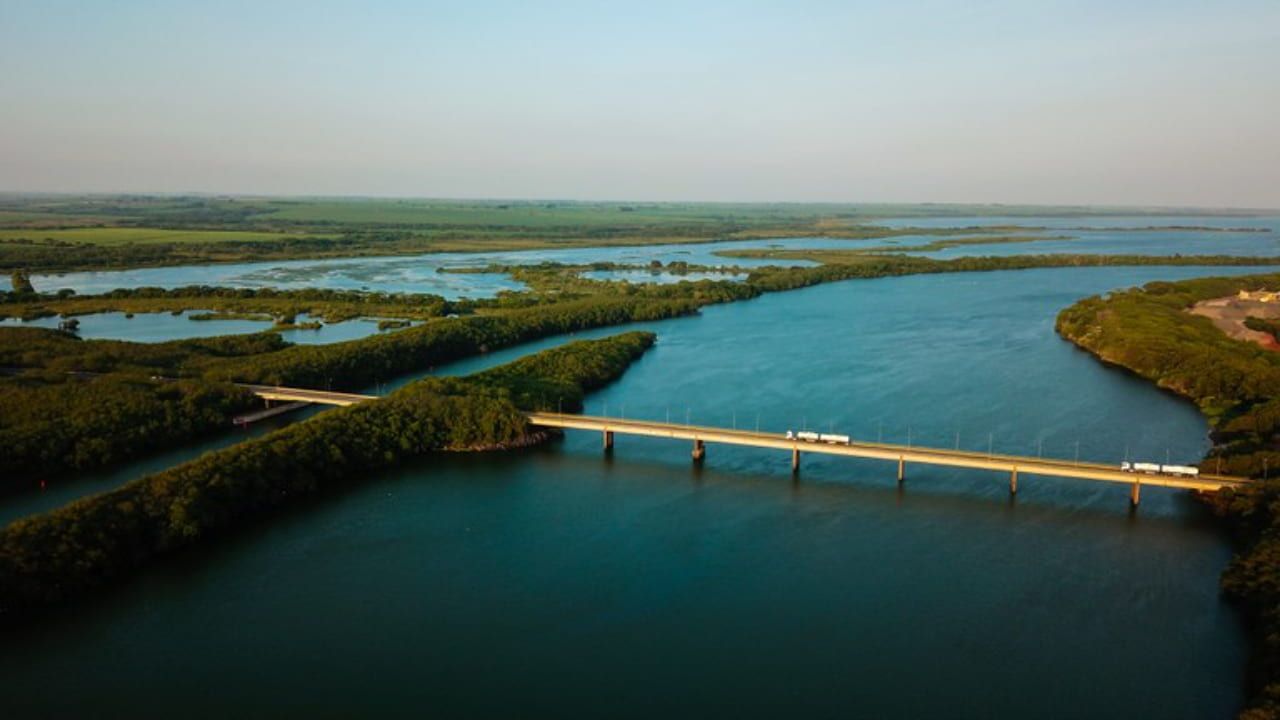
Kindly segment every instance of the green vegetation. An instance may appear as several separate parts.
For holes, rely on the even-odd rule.
[[[472,376],[471,380],[481,385],[501,389],[509,393],[511,400],[523,410],[567,411],[574,412],[581,409],[585,393],[598,389],[617,378],[623,368],[654,344],[655,337],[652,333],[632,332],[609,338],[607,342],[578,341],[529,356]]]
[[[267,314],[257,313],[235,312],[205,312],[203,313],[188,313],[188,319],[192,321],[242,320],[259,321],[274,321],[273,316]]]
[[[114,246],[156,244],[172,245],[183,244],[213,244],[225,242],[249,243],[282,239],[281,233],[223,230],[178,230],[142,227],[83,227],[66,229],[0,229],[0,243],[24,243],[69,248],[87,245],[100,246]]]
[[[12,293],[18,296],[22,296],[34,293],[35,291],[29,277],[28,273],[23,270],[14,270],[11,274],[11,279]]]
[[[422,320],[454,313],[467,313],[486,305],[501,306],[501,301],[448,301],[434,294],[398,294],[318,289],[287,290],[227,288],[200,286],[190,286],[173,289],[149,288],[120,289],[96,296],[50,295],[32,295],[0,292],[0,316],[30,319],[55,315],[70,316],[109,312],[143,313],[203,310],[226,315],[285,317],[306,314],[332,323],[362,317],[384,317]]]
[[[98,373],[131,373],[138,376],[159,375],[193,377],[198,375],[197,369],[231,363],[245,358],[282,351],[292,346],[275,333],[233,335],[155,343],[139,343],[111,340],[82,340],[73,334],[41,328],[0,327],[0,367],[50,371],[57,373],[81,372]]]
[[[0,446],[6,450],[0,456],[0,493],[24,489],[36,481],[62,472],[102,467],[201,436],[216,429],[228,426],[230,417],[255,405],[253,395],[232,385],[191,381],[156,383],[143,378],[112,376],[85,378],[55,373],[0,378]]]
[[[207,454],[198,459],[51,512],[14,522],[0,531],[0,617],[14,618],[21,612],[60,602],[127,575],[155,557],[241,527],[309,494],[370,477],[378,468],[433,452],[493,449],[534,442],[520,409],[548,404],[553,394],[568,407],[577,409],[576,397],[615,378],[654,342],[651,333],[629,333],[597,341],[580,341],[468,379],[432,378],[414,383],[383,399],[331,411],[254,440]]]
[[[1256,641],[1256,656],[1251,672],[1255,692],[1250,707],[1240,717],[1255,720],[1280,717],[1280,480],[1275,479],[1280,451],[1280,355],[1249,342],[1231,339],[1205,318],[1186,311],[1198,301],[1233,295],[1243,289],[1280,288],[1280,274],[1151,283],[1143,288],[1080,301],[1060,314],[1056,325],[1062,335],[1107,362],[1116,364],[1196,402],[1210,419],[1215,447],[1201,469],[1251,476],[1262,480],[1243,489],[1223,489],[1212,498],[1212,505],[1234,531],[1240,549],[1222,576],[1223,593],[1238,602],[1250,619]]]
[[[938,239],[928,243],[907,245],[888,244],[871,247],[851,249],[846,252],[867,255],[890,253],[918,253],[933,252],[958,247],[998,244],[1019,244],[1046,241],[1054,241],[1073,240],[1072,236],[1056,235],[1000,235],[988,237]],[[752,250],[718,252],[715,254],[727,257],[774,257],[769,255],[751,255]]]
[[[1272,318],[1262,318],[1249,316],[1245,318],[1244,325],[1249,329],[1267,333],[1274,339],[1280,342],[1280,320]]]

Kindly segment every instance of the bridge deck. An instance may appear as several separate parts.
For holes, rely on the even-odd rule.
[[[239,385],[260,397],[267,400],[293,402],[305,402],[341,406],[347,406],[369,400],[376,399],[377,396],[359,394],[285,387],[247,384]]]
[[[925,447],[855,441],[847,445],[789,439],[779,434],[657,422],[554,413],[536,412],[527,414],[531,423],[543,427],[583,430],[726,444],[811,453],[817,453],[956,467],[994,470],[1012,473],[1102,481],[1131,485],[1135,484],[1210,491],[1247,484],[1247,479],[1217,475],[1201,475],[1197,477],[1140,474],[1122,471],[1116,466],[1095,463],[931,448]]]

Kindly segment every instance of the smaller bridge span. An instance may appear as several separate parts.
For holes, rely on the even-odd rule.
[[[263,385],[245,384],[238,385],[267,401],[275,401],[311,403],[339,406],[347,406],[370,400],[377,399],[378,396],[360,394]]]

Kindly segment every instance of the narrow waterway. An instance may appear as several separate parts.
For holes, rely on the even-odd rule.
[[[263,715],[492,717],[711,716],[1227,718],[1239,706],[1246,645],[1234,614],[1217,596],[1217,577],[1231,553],[1225,538],[1187,495],[1149,489],[1137,514],[1127,513],[1125,487],[1026,477],[1014,502],[1003,477],[987,473],[911,467],[900,489],[888,464],[809,456],[794,483],[784,454],[713,446],[702,469],[692,467],[685,444],[620,437],[612,457],[602,456],[599,436],[572,433],[561,442],[523,453],[429,458],[312,502],[217,545],[187,553],[88,603],[10,633],[0,645],[0,716],[124,715],[175,707],[185,716]],[[1194,461],[1207,446],[1205,423],[1190,404],[1098,363],[1052,333],[1054,315],[1079,297],[1153,280],[1243,271],[1217,268],[1092,268],[924,276],[838,283],[705,309],[699,316],[654,323],[660,342],[618,382],[589,398],[589,412],[785,430],[803,426],[912,442],[1118,462],[1123,456]],[[437,369],[465,374],[568,339],[556,338]]]

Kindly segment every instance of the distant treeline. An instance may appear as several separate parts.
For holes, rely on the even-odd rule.
[[[1204,470],[1251,476],[1260,480],[1244,489],[1223,489],[1213,496],[1212,505],[1236,534],[1239,551],[1222,576],[1223,592],[1241,605],[1250,620],[1256,655],[1250,669],[1253,694],[1249,708],[1240,716],[1249,720],[1280,718],[1280,479],[1280,354],[1252,343],[1231,339],[1207,318],[1186,312],[1198,301],[1233,295],[1243,289],[1280,288],[1280,274],[1151,283],[1140,289],[1087,298],[1060,312],[1057,329],[1065,337],[1101,358],[1195,401],[1210,419],[1215,448],[1199,466]]]

